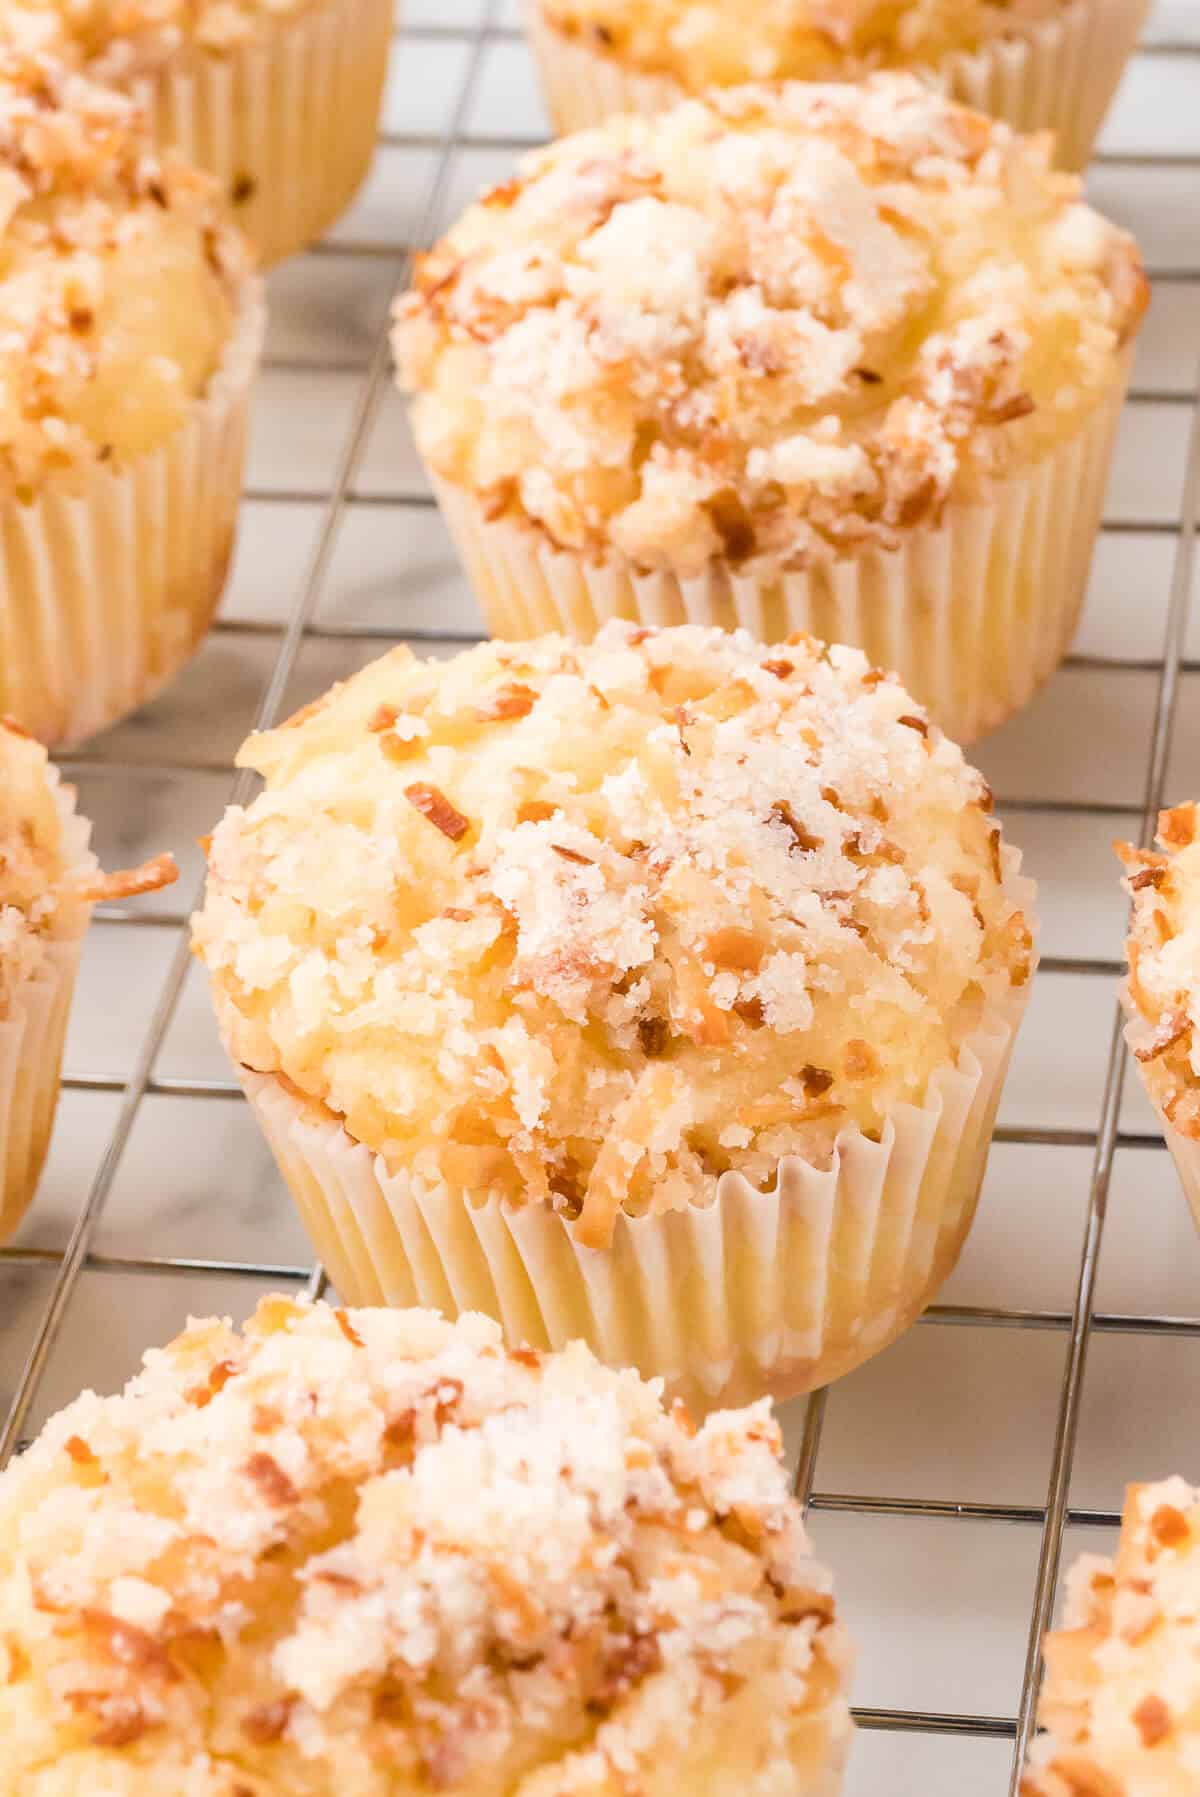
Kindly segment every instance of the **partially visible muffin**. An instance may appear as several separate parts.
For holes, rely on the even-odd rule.
[[[154,889],[175,878],[174,865],[165,857],[132,873],[103,877],[88,849],[89,826],[75,814],[73,790],[64,787],[41,746],[0,715],[0,1243],[14,1232],[34,1195],[50,1139],[57,1102],[62,1047],[80,953],[92,906],[98,899]]]
[[[1175,1159],[1188,1199],[1200,1225],[1200,814],[1190,800],[1158,814],[1157,851],[1143,851],[1130,844],[1115,845],[1126,872],[1124,884],[1133,901],[1126,951],[1129,973],[1121,993],[1129,1019],[1127,1041]]]
[[[272,264],[323,234],[350,202],[364,176],[374,150],[393,24],[394,0],[8,0],[0,15],[0,42],[46,54],[106,85],[125,92],[147,110],[158,148],[170,148],[214,175],[224,198],[264,264]]]
[[[1082,204],[1078,183],[1049,169],[1045,142],[1023,139],[902,76],[878,76],[857,87],[790,84],[716,92],[655,119],[622,118],[531,155],[514,181],[483,197],[417,265],[414,289],[397,303],[394,343],[401,385],[412,394],[412,427],[494,633],[513,639],[555,627],[586,636],[611,614],[651,623],[740,622],[771,641],[796,628],[862,647],[875,664],[894,668],[952,737],[968,742],[1025,702],[1066,650],[1085,588],[1115,423],[1147,289],[1133,240]]]
[[[1195,1790],[1200,1738],[1200,1492],[1178,1477],[1129,1488],[1116,1558],[1084,1555],[1069,1574],[1065,1624],[1045,1641],[1046,1676],[1039,1712],[1041,1726],[1021,1788],[1022,1797],[1186,1797]]]
[[[872,671],[859,653],[798,638],[766,648],[743,633],[609,625],[591,647],[552,638],[423,663],[398,649],[240,753],[267,789],[216,826],[194,948],[210,972],[219,1024],[344,1294],[482,1308],[505,1318],[512,1340],[587,1337],[607,1353],[677,1379],[705,1372],[743,1392],[811,1380],[871,1353],[915,1315],[953,1263],[971,1217],[1004,1062],[1034,963],[1030,893],[1001,837],[985,784],[893,679]],[[611,1307],[577,1288],[600,1251],[616,1285]],[[857,1178],[883,1183],[891,1165],[900,1215],[854,1191]],[[474,1234],[511,1216],[520,1265]],[[717,1263],[700,1276],[698,1233],[721,1229],[730,1230]],[[406,1205],[436,1213],[432,1247],[405,1225]],[[658,1273],[626,1256],[671,1239]],[[278,1105],[312,1122],[297,1135],[274,1124]]]
[[[262,331],[262,300],[243,239],[219,204],[211,178],[155,152],[144,117],[131,102],[39,56],[0,51],[0,578],[0,706],[46,742],[70,741],[103,726],[150,695],[185,659],[206,629],[224,584],[236,524],[246,409]]]
[[[617,111],[658,111],[688,94],[765,79],[857,81],[880,69],[920,70],[952,95],[1023,130],[1052,129],[1065,167],[1083,166],[1148,9],[1148,0],[760,0],[750,8],[725,0],[696,5],[684,0],[527,0],[530,33],[556,126],[562,132],[593,125]]]
[[[429,1312],[336,1311],[274,1296],[263,1301],[243,1334],[216,1320],[193,1323],[116,1398],[80,1397],[0,1479],[0,1764],[5,1786],[27,1797],[163,1797],[407,1797],[432,1790],[472,1797],[744,1797],[836,1797],[849,1730],[846,1644],[825,1572],[814,1562],[779,1460],[780,1435],[765,1406],[714,1417],[699,1431],[632,1373],[607,1372],[579,1344],[560,1357],[503,1351],[497,1326],[477,1316],[452,1324]]]

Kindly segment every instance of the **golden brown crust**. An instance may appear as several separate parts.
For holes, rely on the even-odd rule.
[[[1133,242],[1081,203],[1078,180],[1051,172],[1048,141],[1019,138],[907,77],[879,76],[857,87],[789,84],[717,91],[652,120],[620,118],[530,157],[519,179],[477,204],[417,266],[413,291],[398,303],[393,343],[422,451],[440,476],[477,496],[491,517],[533,529],[552,546],[693,576],[716,560],[761,571],[898,542],[917,524],[936,520],[947,502],[1060,445],[1122,379],[1122,353],[1146,306],[1146,286]]]
[[[717,1797],[733,1778],[746,1797],[827,1797],[844,1748],[846,1647],[825,1573],[814,1563],[780,1463],[780,1435],[766,1405],[714,1416],[699,1431],[634,1374],[605,1371],[580,1344],[559,1357],[502,1348],[499,1326],[475,1315],[451,1324],[430,1312],[336,1311],[276,1296],[263,1301],[243,1335],[218,1320],[190,1324],[118,1398],[81,1397],[0,1479],[0,1784],[33,1796],[260,1797],[299,1789],[314,1797],[417,1797],[430,1791],[595,1797],[633,1780],[651,1797],[677,1790]]]

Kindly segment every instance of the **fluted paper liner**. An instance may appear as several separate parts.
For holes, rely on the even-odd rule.
[[[176,147],[191,161],[216,175],[233,205],[235,219],[253,241],[266,267],[319,238],[349,205],[366,174],[374,153],[394,17],[393,0],[323,0],[311,9],[271,22],[264,38],[219,53],[185,45],[160,71],[136,79],[129,88],[151,115],[157,142]]]
[[[240,1068],[241,1080],[321,1259],[343,1300],[353,1305],[429,1305],[451,1315],[478,1309],[500,1320],[510,1343],[556,1348],[581,1337],[608,1363],[666,1377],[669,1389],[700,1410],[769,1393],[782,1398],[825,1384],[885,1347],[926,1307],[956,1263],[974,1214],[1003,1081],[1028,988],[990,1006],[985,1024],[963,1045],[957,1064],[933,1075],[923,1106],[898,1106],[874,1143],[854,1127],[843,1131],[827,1171],[788,1156],[769,1189],[758,1191],[737,1173],[724,1174],[710,1205],[636,1217],[619,1214],[611,1248],[597,1251],[579,1245],[569,1223],[547,1206],[479,1198],[420,1184],[350,1138],[337,1119],[298,1097],[276,1077]]]
[[[555,547],[528,522],[489,518],[476,496],[429,471],[435,491],[493,636],[518,640],[558,630],[587,641],[613,616],[657,627],[687,623],[748,628],[761,642],[779,642],[796,629],[863,649],[873,665],[895,672],[952,739],[967,745],[1023,707],[1054,671],[1070,646],[1085,596],[1130,357],[1123,351],[1114,385],[1073,435],[1045,457],[986,486],[978,499],[949,501],[938,523],[911,526],[900,547],[828,555],[797,571],[741,572],[717,559],[698,577],[681,578],[668,571],[644,573],[615,553],[597,561]]]
[[[63,1047],[76,976],[91,907],[82,910],[77,931],[71,937],[47,943],[44,960],[36,975],[18,983],[0,1023],[0,1243],[6,1241],[18,1227],[33,1197],[49,1145],[57,1104]],[[72,789],[57,785],[55,795],[63,827],[63,859],[66,866],[90,873],[96,865],[88,850],[90,825],[76,814]],[[51,768],[49,776],[57,782],[57,772]]]
[[[263,335],[266,311],[259,281],[247,282],[229,344],[204,396],[194,402],[180,426],[162,446],[117,465],[99,463],[69,476],[51,474],[27,505],[13,496],[0,503],[0,712],[8,713],[46,744],[73,743],[106,727],[153,696],[183,665],[205,636],[222,594],[234,546],[251,392]]]
[[[1086,162],[1149,8],[1149,0],[1075,0],[1025,34],[998,37],[974,52],[954,52],[925,72],[953,98],[1000,119],[1023,132],[1048,129],[1057,133],[1057,159],[1063,167],[1081,168]],[[561,134],[595,125],[617,112],[656,114],[684,98],[684,89],[674,77],[624,68],[617,58],[578,39],[568,38],[546,22],[538,0],[529,0],[529,35],[555,130]]]

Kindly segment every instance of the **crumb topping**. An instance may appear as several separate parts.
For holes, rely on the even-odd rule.
[[[57,770],[50,765],[45,749],[16,724],[0,716],[0,1023],[8,1016],[18,987],[40,975],[51,943],[79,935],[91,905],[101,899],[158,888],[178,877],[169,855],[134,872],[103,876],[91,855],[81,855],[68,839],[67,812]]]
[[[555,545],[592,554],[616,551],[639,567],[697,574],[713,559],[801,566],[814,552],[893,542],[918,519],[935,518],[947,498],[1060,441],[1118,378],[1118,351],[1145,307],[1145,285],[1132,241],[1081,203],[1078,179],[1050,170],[1048,141],[1019,138],[906,76],[878,76],[857,87],[794,84],[717,92],[655,119],[622,118],[533,154],[517,180],[483,198],[418,265],[414,289],[397,303],[394,342],[401,384],[414,394],[413,423],[423,452],[441,476],[482,496],[492,514],[532,525]]]
[[[1200,1140],[1200,852],[1197,805],[1191,801],[1159,813],[1157,851],[1142,851],[1130,844],[1114,845],[1127,874],[1123,883],[1134,904],[1126,947],[1128,975],[1123,993],[1131,1019],[1127,1037],[1153,1098],[1169,1123],[1186,1136]]]
[[[82,463],[114,463],[153,447],[171,434],[214,373],[231,331],[236,304],[248,272],[248,250],[218,205],[214,180],[153,149],[147,121],[134,104],[37,55],[0,50],[0,468],[18,497],[29,498],[44,474]]]
[[[542,18],[560,34],[644,72],[670,75],[689,91],[750,81],[785,78],[812,80],[858,79],[877,69],[931,65],[953,53],[975,51],[1000,37],[1021,38],[1070,9],[1072,0],[760,0],[751,8],[737,6],[736,0],[706,0],[702,5],[683,0],[537,0]]]
[[[1195,1789],[1200,1756],[1200,1611],[1200,1493],[1177,1476],[1155,1484],[1130,1486],[1115,1559],[1084,1555],[1069,1576],[1065,1626],[1045,1640],[1046,1676],[1039,1716],[1043,1732],[1035,1741],[1021,1797],[1184,1797]]]
[[[499,1325],[473,1314],[451,1324],[430,1311],[342,1311],[271,1296],[240,1334],[220,1320],[193,1322],[115,1398],[84,1394],[0,1478],[0,1760],[19,1789],[50,1795],[37,1768],[55,1765],[54,1792],[187,1793],[187,1797],[266,1797],[281,1790],[369,1797],[438,1791],[537,1797],[594,1797],[635,1783],[651,1797],[683,1788],[716,1797],[740,1771],[747,1797],[816,1796],[848,1726],[843,1693],[846,1652],[826,1573],[814,1563],[780,1460],[781,1439],[766,1402],[694,1425],[634,1373],[605,1370],[580,1343],[558,1356],[502,1348]],[[721,1756],[715,1781],[696,1747]]]
[[[228,55],[267,37],[276,28],[318,4],[320,0],[6,0],[0,20],[0,39],[19,49],[48,54],[98,81],[121,86],[180,62],[197,51],[212,56]]]
[[[212,837],[206,906],[194,921],[194,948],[210,971],[223,1032],[235,1059],[284,1078],[418,1182],[552,1203],[590,1244],[608,1240],[618,1209],[677,1208],[709,1197],[728,1168],[765,1184],[785,1153],[826,1162],[839,1132],[852,1123],[876,1135],[897,1102],[922,1102],[934,1071],[951,1064],[989,1006],[1032,972],[1031,926],[1012,896],[1017,854],[1002,846],[986,786],[895,680],[872,671],[861,653],[799,637],[768,650],[743,632],[608,625],[588,648],[555,637],[518,645],[486,644],[442,663],[393,650],[282,729],[249,739],[240,761],[265,775],[267,789],[247,809],[230,809]]]

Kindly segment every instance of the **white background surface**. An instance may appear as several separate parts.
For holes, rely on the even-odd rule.
[[[816,1476],[817,1494],[1044,1506],[1061,1379],[1111,1021],[1124,911],[1109,843],[1136,826],[1148,755],[1200,345],[1200,9],[1193,0],[1166,0],[1129,72],[1088,185],[1094,201],[1138,233],[1157,285],[1120,442],[1089,604],[1073,660],[1028,711],[976,754],[1042,888],[1043,954],[1087,965],[1041,974],[1000,1117],[1003,1132],[1081,1131],[1078,1146],[1005,1141],[994,1150],[980,1222],[943,1302],[1058,1313],[1057,1328],[924,1325],[832,1392]],[[256,411],[240,552],[219,628],[171,692],[68,763],[109,866],[173,847],[184,868],[182,884],[143,905],[137,920],[96,922],[75,1007],[58,1131],[40,1199],[13,1248],[0,1254],[0,1418],[53,1290],[58,1257],[97,1173],[200,873],[195,838],[211,826],[231,790],[230,758],[249,726],[306,575],[368,363],[467,74],[482,0],[410,0],[406,32],[397,39],[382,142],[369,184],[329,242],[272,275],[268,360]],[[188,975],[31,1413],[31,1427],[86,1382],[109,1389],[190,1313],[243,1313],[281,1276],[129,1265],[168,1259],[307,1271],[307,1246],[260,1137],[233,1091],[199,978]],[[812,1525],[861,1648],[855,1699],[864,1706],[1012,1718],[1017,1709],[1041,1530],[1037,1522],[834,1512],[817,1506]],[[427,497],[397,396],[388,389],[366,443],[284,709],[303,702],[404,634],[437,651],[479,630],[478,616]],[[1075,1510],[1114,1512],[1127,1479],[1200,1472],[1200,1450],[1185,1422],[1200,1403],[1200,1340],[1102,1330],[1092,1341],[1070,1497]],[[1100,1279],[1102,1313],[1196,1315],[1200,1247],[1136,1081],[1128,1082]],[[869,1732],[859,1736],[850,1774],[851,1797],[1003,1797],[1012,1753],[1005,1739]],[[512,9],[486,47],[441,220],[511,168],[515,144],[544,134],[545,121]],[[1189,632],[1167,796],[1195,796],[1200,778],[1200,604]],[[1067,1554],[1109,1541],[1107,1528],[1071,1528]]]

